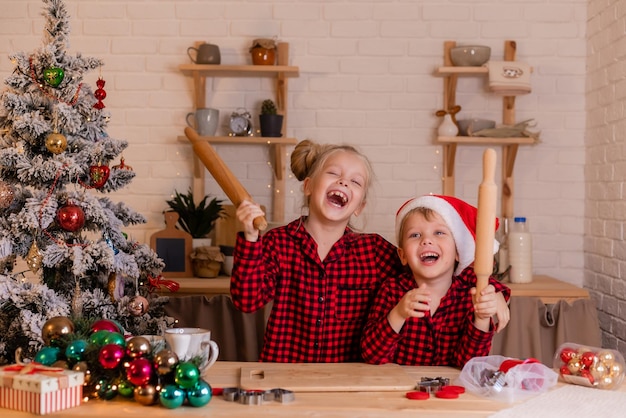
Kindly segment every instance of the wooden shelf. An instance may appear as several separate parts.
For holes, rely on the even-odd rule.
[[[245,137],[237,136],[214,136],[210,137],[201,137],[201,139],[210,143],[223,144],[241,144],[264,145],[273,145],[277,144],[286,145],[294,145],[298,142],[296,138],[277,137],[271,137],[249,136]],[[190,141],[186,136],[179,136],[177,141],[186,142]]]
[[[455,164],[457,145],[493,145],[502,147],[502,184],[501,205],[502,217],[513,218],[513,177],[515,161],[519,145],[531,145],[537,142],[535,138],[529,137],[498,138],[488,137],[440,137],[435,138],[437,142],[441,143],[443,147],[443,167],[442,186],[444,195],[455,195]],[[487,76],[489,72],[488,68],[483,66],[477,67],[456,67],[452,65],[450,50],[457,45],[455,41],[445,41],[444,46],[444,65],[435,70],[435,75],[442,76],[444,85],[443,98],[444,109],[448,111],[456,106],[456,89],[459,76]],[[504,96],[502,104],[502,124],[507,125],[515,125],[515,96]],[[504,61],[515,61],[516,43],[511,40],[505,41],[504,56]]]
[[[277,108],[279,114],[283,115],[283,133],[287,129],[287,112],[286,103],[288,91],[287,78],[299,76],[299,67],[287,65],[289,61],[289,44],[281,42],[277,44],[278,60],[277,65],[232,65],[184,64],[179,66],[179,70],[186,75],[194,77],[194,98],[195,109],[207,107],[206,78],[211,77],[267,77],[275,79],[275,100]],[[284,219],[285,191],[285,173],[286,168],[285,159],[287,145],[295,145],[298,141],[294,138],[266,138],[258,136],[245,137],[227,136],[217,136],[213,137],[203,137],[207,142],[232,145],[243,144],[265,145],[270,147],[270,153],[273,158],[272,165],[274,169],[273,202],[272,221],[281,223]],[[196,156],[194,163],[194,176],[193,189],[194,195],[204,196],[205,168]],[[187,142],[187,138],[183,136],[177,140]]]

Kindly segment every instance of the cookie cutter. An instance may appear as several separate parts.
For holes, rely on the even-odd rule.
[[[429,377],[422,377],[416,388],[423,392],[426,392],[430,394],[434,394],[440,390],[445,386],[450,384],[450,378],[436,377],[433,378]]]
[[[279,388],[268,390],[247,390],[235,387],[223,388],[223,397],[226,401],[237,402],[246,405],[261,405],[265,402],[274,401],[281,403],[288,403],[295,400],[295,395],[293,391]]]

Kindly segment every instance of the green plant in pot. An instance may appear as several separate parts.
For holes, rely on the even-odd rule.
[[[261,135],[264,137],[281,137],[282,135],[283,115],[278,114],[277,108],[273,100],[267,99],[262,102],[261,111],[259,116]]]
[[[223,201],[216,198],[209,200],[210,196],[206,195],[198,204],[195,203],[193,194],[190,188],[187,194],[182,194],[176,191],[173,199],[166,201],[170,209],[178,213],[179,217],[177,225],[179,228],[187,232],[195,239],[207,238],[214,228],[217,220],[226,216],[223,206]]]

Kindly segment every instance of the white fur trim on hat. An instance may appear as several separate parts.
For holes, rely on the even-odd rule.
[[[429,208],[439,214],[450,229],[454,239],[459,259],[458,265],[453,275],[458,275],[467,267],[474,262],[475,254],[475,242],[476,208],[457,198],[449,196],[429,195],[411,199],[403,204],[398,211],[396,215],[395,230],[396,234],[397,244],[400,245],[400,229],[405,216],[412,210],[419,207]],[[494,239],[494,254],[498,252],[499,246],[498,241]]]

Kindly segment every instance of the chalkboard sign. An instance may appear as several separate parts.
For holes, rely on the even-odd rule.
[[[179,215],[175,212],[170,211],[165,213],[166,228],[151,235],[150,242],[151,247],[164,262],[163,277],[170,278],[193,277],[190,255],[192,251],[192,236],[186,232],[175,228]]]

